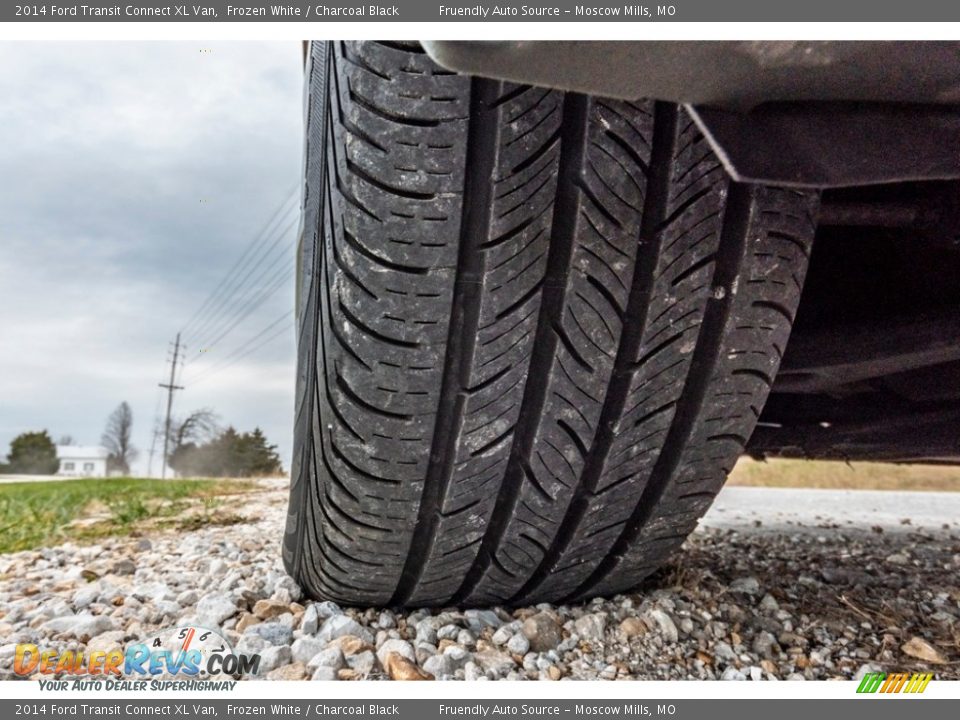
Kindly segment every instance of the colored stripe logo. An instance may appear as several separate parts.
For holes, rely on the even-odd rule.
[[[888,694],[895,693],[909,693],[914,694],[923,693],[934,675],[930,673],[894,673],[888,674],[879,672],[877,673],[868,673],[864,675],[856,692],[865,694],[882,693]]]

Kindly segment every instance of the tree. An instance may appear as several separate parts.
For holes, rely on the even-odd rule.
[[[124,474],[130,474],[130,463],[136,459],[138,452],[131,442],[133,419],[133,413],[128,403],[124,400],[113,412],[108,418],[106,428],[101,438],[101,443],[108,451],[107,467],[109,471],[118,470]]]
[[[185,418],[178,420],[171,420],[170,429],[170,441],[168,451],[170,458],[186,445],[193,445],[210,440],[218,435],[220,431],[216,415],[210,408],[202,408],[192,412]],[[172,468],[174,466],[168,462]]]
[[[240,434],[233,427],[229,427],[207,442],[199,444],[191,442],[180,445],[170,459],[170,465],[180,476],[234,477],[267,476],[281,474],[283,470],[275,445],[270,445],[261,430],[257,428],[252,432]]]
[[[242,459],[241,466],[241,476],[264,476],[279,475],[283,473],[283,468],[276,450],[276,445],[269,444],[259,427],[256,427],[252,433],[245,433],[240,439],[239,453]]]
[[[202,408],[192,412],[183,419],[171,419],[169,429],[169,441],[165,461],[167,465],[180,475],[184,474],[181,469],[185,455],[200,444],[215,438],[220,431],[216,415],[210,408]],[[165,431],[161,423],[159,430],[159,440],[163,443]]]
[[[59,468],[59,463],[56,452],[56,447],[47,431],[43,430],[39,432],[25,432],[16,437],[10,444],[6,472],[14,474],[33,474],[44,475],[55,474]]]

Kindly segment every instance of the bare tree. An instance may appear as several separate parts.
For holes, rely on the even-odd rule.
[[[169,467],[174,467],[176,458],[184,451],[216,436],[220,430],[217,420],[217,416],[209,407],[193,411],[183,419],[176,419],[171,421],[170,436],[170,446],[167,460]]]
[[[133,419],[133,413],[128,403],[124,401],[112,412],[108,419],[105,431],[101,439],[101,444],[109,451],[108,468],[112,470],[118,470],[125,474],[130,474],[130,463],[136,459],[138,452],[131,442]]]

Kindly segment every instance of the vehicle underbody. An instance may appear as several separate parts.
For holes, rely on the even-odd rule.
[[[746,451],[755,456],[946,463],[960,462],[960,186],[960,105],[960,58],[955,43],[754,42],[682,43],[479,43],[439,42],[424,44],[433,57],[451,69],[610,95],[654,97],[686,103],[734,179],[823,190],[814,250],[793,331],[770,396]]]

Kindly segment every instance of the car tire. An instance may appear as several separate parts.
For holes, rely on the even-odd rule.
[[[626,102],[460,75],[441,69],[414,43],[312,43],[308,68],[306,175],[298,293],[299,353],[294,464],[284,555],[286,569],[313,596],[362,605],[524,604],[578,600],[633,588],[683,542],[709,506],[749,439],[778,368],[798,304],[815,228],[818,197],[815,192],[733,183],[691,118],[677,104],[649,101]]]

